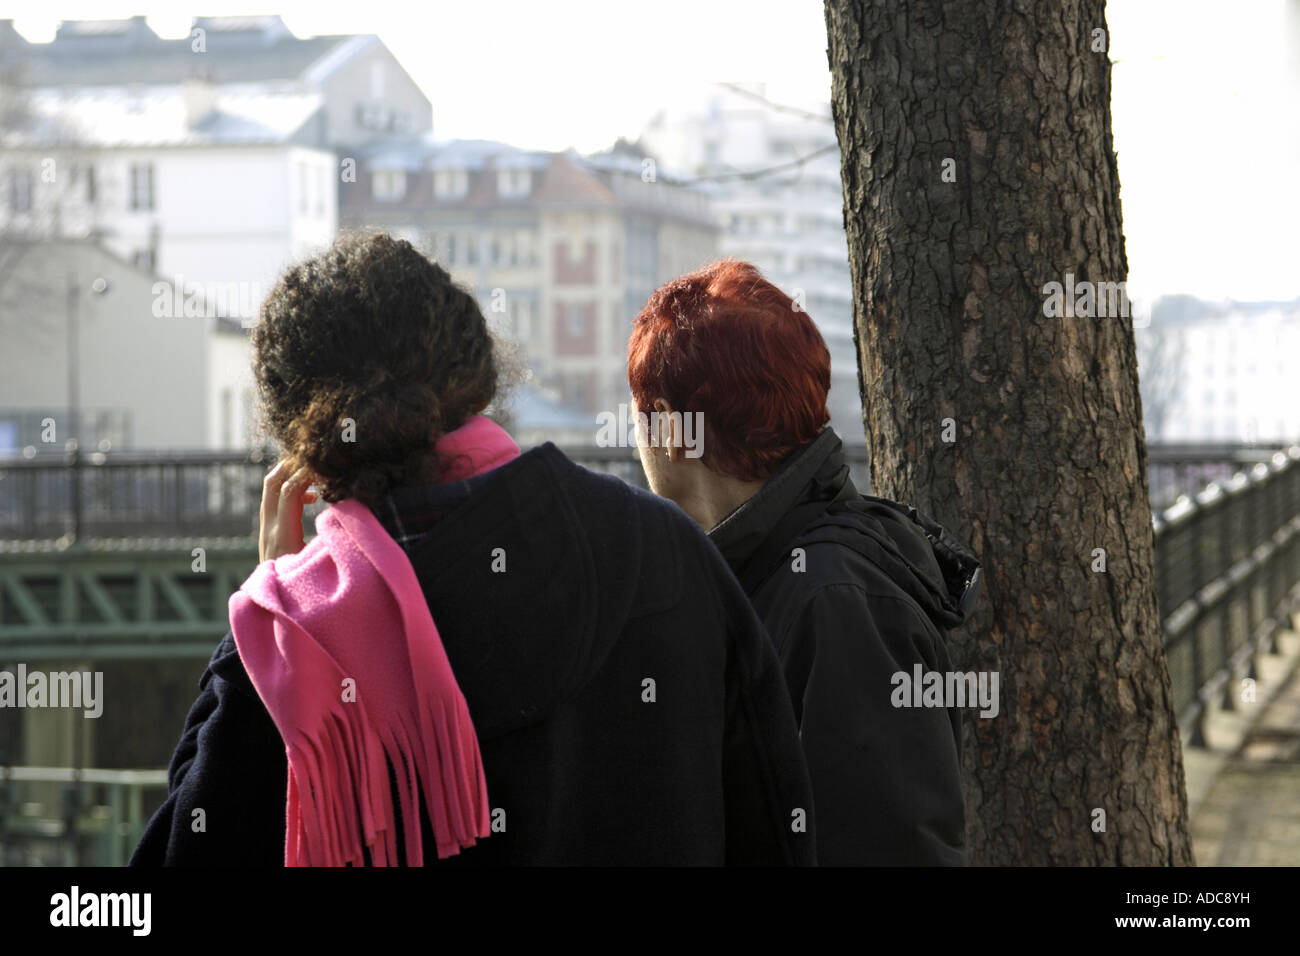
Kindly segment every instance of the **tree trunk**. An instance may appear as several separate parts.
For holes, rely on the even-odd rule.
[[[988,720],[966,710],[964,754],[968,833],[974,863],[1163,865],[1192,863],[1180,742],[1163,650],[1153,573],[1153,534],[1132,322],[1121,300],[1092,302],[1083,283],[1124,283],[1127,271],[1110,115],[1110,60],[1103,0],[987,0],[980,2],[825,0],[834,112],[840,146],[864,415],[876,493],[913,503],[970,543],[985,567],[984,593],[967,629],[952,639],[957,667],[999,673],[1001,713]],[[1048,296],[1050,282],[1062,283],[1063,296]]]

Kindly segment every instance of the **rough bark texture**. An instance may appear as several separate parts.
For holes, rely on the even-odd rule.
[[[999,672],[1001,713],[989,720],[967,710],[964,751],[969,838],[974,862],[990,864],[1191,864],[1183,765],[1156,605],[1145,449],[1131,318],[1045,318],[1043,288],[1050,281],[1123,282],[1127,271],[1110,115],[1109,54],[1092,50],[1095,29],[1106,29],[1103,0],[908,0],[826,0],[834,117],[843,156],[843,183],[865,422],[876,492],[912,503],[969,541],[985,566],[985,586],[978,611],[952,648],[959,668]],[[955,159],[956,182],[943,182],[944,158]],[[1093,570],[1098,548],[1105,551],[1105,572]],[[1096,809],[1105,811],[1105,832],[1095,832]]]

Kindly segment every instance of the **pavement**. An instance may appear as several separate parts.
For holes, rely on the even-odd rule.
[[[1300,866],[1300,633],[1294,628],[1278,633],[1279,654],[1260,654],[1255,703],[1241,703],[1232,712],[1213,707],[1207,722],[1207,748],[1183,747],[1194,855],[1198,866]]]

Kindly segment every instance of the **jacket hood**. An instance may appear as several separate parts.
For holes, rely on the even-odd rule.
[[[874,563],[917,602],[936,625],[945,629],[953,629],[964,622],[978,597],[983,574],[975,556],[941,526],[915,508],[879,497],[861,496],[860,501],[832,508],[799,539],[801,543],[833,541],[854,549]]]
[[[765,554],[783,561],[792,547],[829,541],[850,548],[868,559],[914,599],[937,626],[947,630],[962,624],[978,596],[981,573],[977,558],[938,523],[916,509],[881,497],[859,495],[852,483],[839,436],[828,425],[815,440],[792,454],[756,495],[718,524],[709,534],[738,575],[748,570],[751,561],[766,562]],[[790,529],[781,527],[786,516],[800,512],[807,517]]]

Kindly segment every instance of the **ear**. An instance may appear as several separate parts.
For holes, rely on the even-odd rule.
[[[664,454],[671,461],[676,462],[682,460],[684,455],[683,435],[679,433],[680,415],[673,414],[673,410],[665,399],[657,398],[654,403],[654,412],[658,417],[651,422],[651,427],[657,431],[660,447],[664,447]]]

